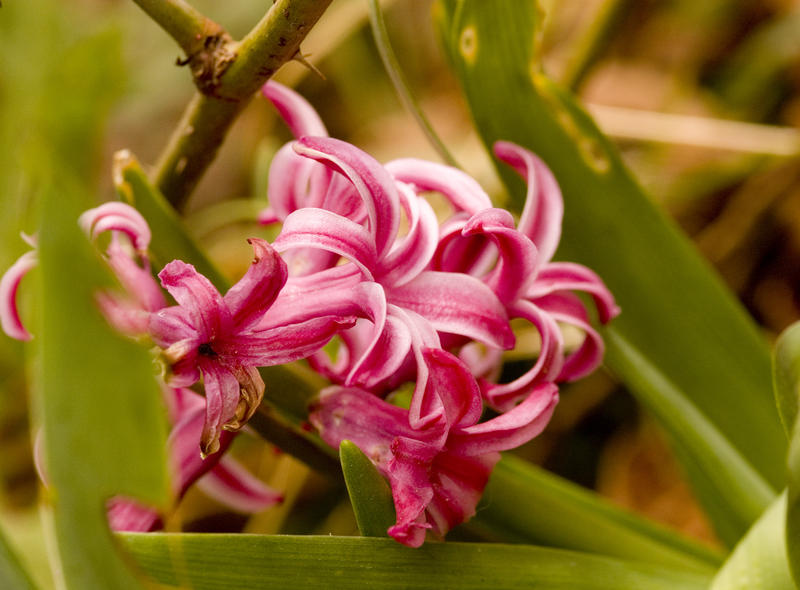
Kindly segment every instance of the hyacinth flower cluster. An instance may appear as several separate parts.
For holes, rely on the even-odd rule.
[[[429,530],[438,537],[471,517],[501,451],[515,448],[537,436],[547,424],[558,400],[558,383],[584,377],[602,362],[603,343],[578,292],[589,294],[603,324],[619,313],[611,294],[594,272],[578,264],[551,261],[560,238],[563,203],[554,177],[536,156],[514,144],[498,142],[494,153],[527,180],[527,201],[518,223],[508,212],[494,207],[479,183],[460,170],[415,158],[381,164],[357,147],[329,137],[320,117],[300,95],[271,81],[262,90],[279,111],[296,138],[276,153],[269,171],[268,206],[258,218],[264,225],[282,224],[274,243],[251,238],[256,258],[246,273],[223,297],[193,266],[175,259],[153,278],[146,252],[150,236],[146,223],[136,211],[118,202],[86,212],[80,222],[90,236],[112,231],[106,257],[125,293],[98,293],[98,303],[109,321],[123,333],[153,340],[166,367],[165,394],[173,425],[169,441],[178,497],[196,480],[241,509],[261,509],[280,498],[222,454],[236,431],[246,423],[261,401],[265,387],[257,368],[304,359],[331,382],[311,407],[309,420],[331,447],[351,439],[389,481],[398,518],[387,534],[409,547],[421,546]],[[511,319],[528,321],[540,335],[539,357],[521,377],[500,383],[503,353],[515,347]],[[35,264],[35,254],[29,252],[0,281],[0,316],[5,331],[16,338],[28,338],[14,304],[20,278]],[[110,508],[112,523],[121,528],[148,530],[156,525],[159,515],[133,503],[117,499]],[[580,346],[566,349],[560,324],[575,326],[585,334]],[[439,192],[451,206],[448,216],[437,215],[424,195]],[[186,388],[203,381],[205,399]],[[411,387],[410,401],[397,394]],[[162,288],[178,303],[169,306]],[[335,350],[322,349],[335,336]]]
[[[271,165],[268,190],[269,206],[259,217],[263,224],[283,224],[272,246],[286,258],[292,274],[264,319],[266,323],[314,318],[322,302],[328,310],[358,317],[353,327],[341,331],[335,357],[322,350],[308,357],[313,367],[336,384],[322,392],[309,417],[325,441],[336,448],[345,439],[356,443],[390,481],[398,521],[387,533],[406,546],[421,546],[428,530],[438,536],[471,517],[501,451],[517,447],[539,434],[548,422],[558,399],[557,383],[581,378],[600,365],[604,346],[577,291],[592,297],[601,323],[609,322],[619,311],[610,292],[596,274],[581,265],[551,261],[560,238],[563,203],[555,178],[535,155],[512,143],[498,142],[494,153],[527,180],[528,196],[518,225],[509,212],[495,208],[477,181],[455,168],[416,159],[402,159],[383,165],[353,145],[328,137],[323,123],[303,97],[271,81],[262,92],[277,107],[296,139],[279,150]],[[510,322],[515,317],[531,323],[541,336],[539,358],[524,375],[508,383],[498,383],[503,353],[516,345]],[[451,214],[441,222],[424,196],[427,192],[439,192],[450,204]],[[567,352],[559,324],[575,326],[586,334],[580,346]],[[409,382],[415,384],[408,407],[392,403],[391,393]],[[485,405],[496,414],[482,421]]]

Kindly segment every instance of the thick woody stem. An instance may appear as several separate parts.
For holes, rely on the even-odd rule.
[[[264,17],[240,43],[235,42],[219,27],[211,34],[210,21],[180,1],[135,0],[187,51],[187,62],[192,69],[198,92],[187,107],[181,120],[160,157],[153,176],[154,182],[171,203],[181,208],[215,156],[230,127],[258,89],[285,63],[298,55],[301,42],[332,0],[277,0]],[[198,40],[193,46],[190,42],[193,34]],[[173,12],[180,13],[184,7],[190,10],[177,16]],[[152,9],[157,4],[160,10]]]

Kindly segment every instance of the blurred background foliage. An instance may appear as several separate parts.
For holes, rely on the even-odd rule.
[[[770,339],[800,316],[800,3],[789,0],[546,0],[543,45],[546,71],[572,88],[618,145],[642,186],[675,218],[742,301]],[[26,247],[17,234],[35,231],[37,196],[53,175],[67,175],[102,201],[114,198],[110,170],[112,153],[129,148],[145,166],[153,164],[193,91],[189,73],[175,65],[181,51],[131,2],[124,0],[5,0],[0,13],[0,191],[0,268],[7,268]],[[566,388],[550,428],[519,453],[626,506],[714,545],[716,541],[658,430],[629,394],[603,373]],[[382,161],[405,155],[436,159],[436,154],[399,102],[381,64],[369,29],[366,0],[336,0],[303,45],[303,54],[324,74],[324,80],[299,63],[285,65],[275,79],[296,87],[318,109],[332,135],[354,143]],[[269,158],[290,135],[265,101],[256,100],[246,109],[188,205],[188,224],[229,277],[239,277],[251,259],[244,237],[267,234],[250,220],[264,202]],[[226,513],[198,490],[192,490],[167,524],[168,529],[352,534],[356,528],[343,488],[253,437],[241,437],[235,451],[268,483],[286,491],[286,501],[279,508],[251,517]],[[458,162],[500,202],[503,196],[433,32],[429,0],[383,1],[389,34],[399,61],[423,110]],[[36,503],[40,491],[31,457],[31,422],[26,380],[32,360],[12,340],[0,337],[0,523],[44,588],[49,586]],[[194,5],[239,38],[261,17],[265,3],[247,0],[229,4],[196,0]],[[31,318],[34,302],[24,300],[30,285],[22,284],[23,315]],[[509,361],[509,371],[529,359]]]

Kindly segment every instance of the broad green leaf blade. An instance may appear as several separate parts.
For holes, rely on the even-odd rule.
[[[395,523],[396,517],[391,491],[387,483],[364,453],[353,443],[348,440],[343,440],[339,448],[340,460],[345,481],[359,530],[363,536],[374,537],[387,537],[387,529]]]
[[[35,590],[35,586],[14,552],[8,543],[4,535],[0,531],[0,587],[6,590]]]
[[[791,435],[791,430],[796,420],[798,407],[798,397],[800,397],[800,322],[797,322],[783,331],[776,343],[773,364],[773,384],[775,397],[781,420],[787,435]]]
[[[723,562],[721,555],[666,528],[617,507],[595,494],[512,455],[505,455],[494,470],[475,518],[464,526],[493,540],[546,545],[601,554],[620,558],[650,562],[680,569],[695,569],[711,572]]]
[[[136,588],[141,587],[119,554],[107,525],[106,501],[117,495],[136,498],[150,505],[166,507],[169,496],[166,468],[166,426],[161,394],[155,380],[152,358],[140,345],[114,332],[99,312],[94,299],[98,289],[112,286],[99,259],[78,227],[80,193],[63,181],[44,194],[42,223],[39,238],[41,276],[39,293],[40,319],[36,335],[39,346],[38,404],[43,430],[43,447],[61,569],[66,588]]]
[[[566,212],[559,258],[584,263],[600,274],[616,296],[623,312],[605,332],[608,342],[607,362],[682,446],[684,464],[701,502],[706,506],[721,537],[731,545],[760,514],[783,483],[785,444],[770,391],[770,363],[767,348],[751,320],[675,226],[649,201],[627,171],[612,145],[573,99],[546,78],[539,69],[536,37],[539,15],[534,2],[449,0],[436,4],[442,37],[483,140],[488,147],[500,139],[516,142],[538,153],[552,168],[564,193]],[[701,431],[688,435],[697,420],[684,420],[682,411],[692,406],[694,418],[705,420],[720,436],[708,441]],[[498,168],[518,207],[524,192],[521,182],[508,167]],[[717,454],[725,455],[727,462],[711,461]],[[742,482],[732,490],[727,484],[732,481]]]
[[[795,590],[795,585],[790,574],[787,556],[785,532],[786,506],[786,493],[780,495],[742,539],[715,577],[709,590]]]
[[[126,534],[122,538],[143,569],[163,584],[205,590],[232,588],[286,588],[354,590],[394,588],[413,589],[493,589],[546,588],[552,590],[698,590],[706,588],[710,577],[699,574],[682,573],[652,565],[544,548],[474,543],[427,543],[419,549],[410,549],[388,539],[349,537],[159,534]]]

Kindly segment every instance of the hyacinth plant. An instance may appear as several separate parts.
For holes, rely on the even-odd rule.
[[[41,190],[37,231],[0,280],[0,323],[9,338],[30,343],[38,415],[34,436],[57,588],[197,587],[316,587],[791,588],[798,557],[796,410],[798,337],[791,329],[779,342],[774,373],[776,412],[767,348],[737,304],[634,183],[614,149],[573,98],[541,73],[536,35],[541,16],[534,2],[439,0],[433,18],[482,140],[496,162],[510,199],[501,208],[467,169],[411,156],[382,163],[358,146],[331,136],[315,108],[297,92],[268,78],[289,59],[305,60],[299,45],[330,2],[279,0],[241,42],[183,1],[135,1],[179,43],[198,89],[149,179],[128,152],[118,154],[112,174],[120,199],[91,207],[67,172]],[[564,385],[587,377],[605,363],[665,429],[720,542],[710,548],[627,511],[510,453],[541,435],[555,414]],[[273,153],[248,242],[253,253],[236,277],[224,276],[187,231],[180,214],[231,125],[258,89],[266,100],[258,108],[277,111],[294,138]],[[183,499],[200,491],[237,513],[266,515],[298,500],[288,491],[257,477],[243,450],[260,438],[328,476],[331,497],[345,487],[360,536],[194,534],[181,530]],[[38,588],[14,546],[0,538],[0,586]],[[377,2],[370,2],[370,19],[384,60],[411,109],[417,109],[396,67]],[[511,371],[506,362],[513,354],[525,356],[522,370]],[[791,440],[787,484],[785,431]]]

